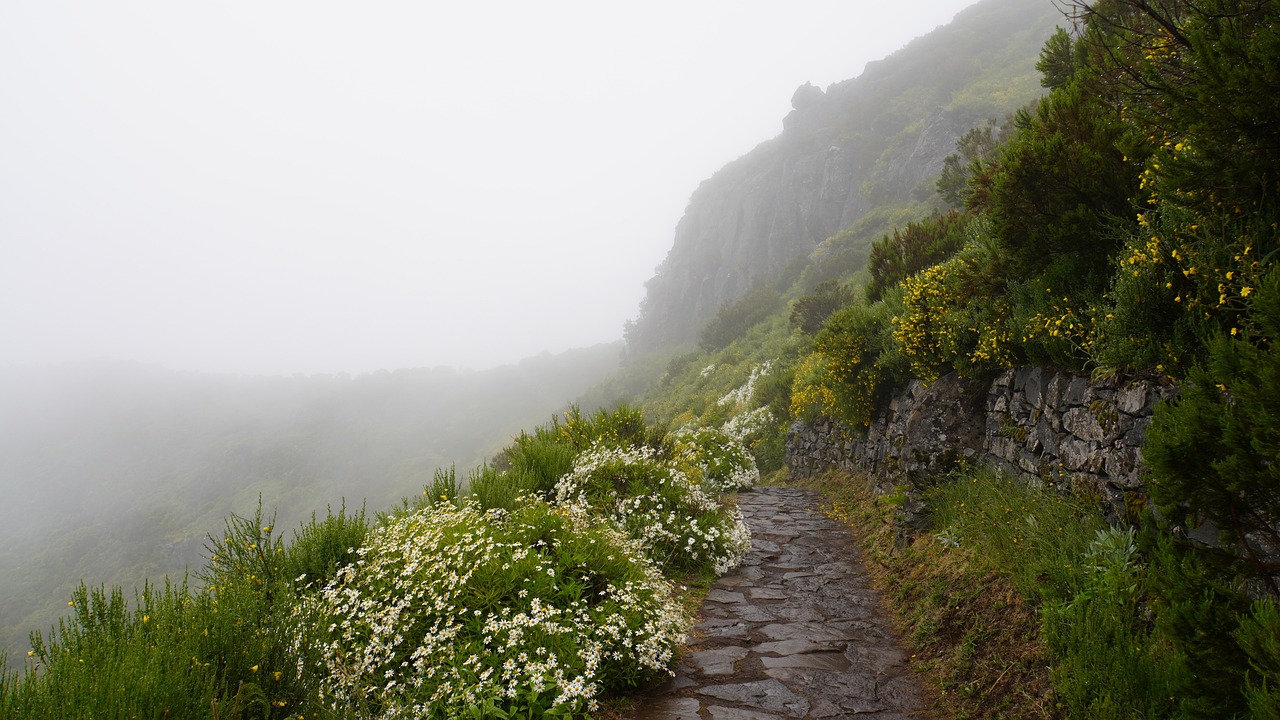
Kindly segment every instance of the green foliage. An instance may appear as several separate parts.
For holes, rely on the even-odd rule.
[[[1273,720],[1280,717],[1280,606],[1273,602],[1260,601],[1254,604],[1251,614],[1242,620],[1234,636],[1248,655],[1250,666],[1245,694],[1251,716],[1255,718]]]
[[[869,265],[871,278],[866,287],[867,299],[873,302],[880,299],[887,290],[920,271],[948,259],[963,247],[969,238],[968,231],[969,217],[953,211],[945,215],[936,215],[924,221],[909,223],[873,245]]]
[[[1012,263],[1015,276],[1026,276],[1042,270],[1047,263],[1063,255],[1077,255],[1081,265],[1093,264],[1091,270],[1100,277],[1119,244],[1105,229],[1113,218],[1131,215],[1129,199],[1136,194],[1138,182],[1122,148],[1128,132],[1117,116],[1089,89],[1074,82],[1051,93],[1037,104],[1033,112],[1019,113],[1015,132],[999,158],[976,182],[972,205],[991,214],[995,233]]]
[[[1075,77],[1080,65],[1079,51],[1070,35],[1063,28],[1057,28],[1055,32],[1045,43],[1035,67],[1041,73],[1041,84],[1045,87],[1052,89],[1062,88],[1068,85]]]
[[[912,276],[902,283],[902,311],[891,318],[893,341],[916,377],[930,383],[951,370],[970,376],[992,369],[1011,366],[1015,361],[1015,339],[1009,325],[1010,305],[1002,295],[1002,250],[991,238],[981,237],[952,258]]]
[[[771,287],[757,287],[735,301],[726,303],[720,309],[718,313],[702,330],[699,337],[699,346],[709,352],[724,348],[747,331],[751,327],[759,323],[782,306],[782,299],[777,290]]]
[[[832,314],[814,340],[812,352],[797,368],[791,394],[791,414],[796,417],[812,419],[823,416],[841,420],[851,427],[865,427],[869,425],[878,402],[892,389],[896,376],[882,364],[882,354],[889,343],[889,321],[883,304],[872,305],[854,304]]]
[[[672,439],[674,446],[674,465],[691,478],[695,478],[709,494],[716,495],[750,488],[759,480],[760,474],[754,458],[743,444],[733,437],[721,431],[709,428],[676,433]]]
[[[644,554],[666,573],[686,573],[711,577],[721,574],[738,563],[749,545],[749,535],[738,511],[720,504],[682,471],[660,460],[653,448],[622,448],[599,445],[579,455],[572,472],[558,481],[555,499],[556,505],[581,508],[582,513],[597,513],[611,519],[642,545]]]
[[[1028,280],[1011,284],[1006,292],[1011,310],[1009,325],[1018,348],[1017,356],[1031,364],[1052,365],[1080,370],[1090,369],[1096,355],[1096,345],[1099,341],[1098,314],[1102,300],[1093,288],[1104,284],[1088,275],[1089,269],[1080,267],[1076,255],[1066,255],[1053,260],[1042,273]]]
[[[834,281],[828,281],[819,285],[813,293],[802,297],[792,303],[789,318],[790,326],[806,334],[815,334],[830,315],[837,310],[851,303],[854,299],[854,293],[844,286]]]
[[[1169,522],[1196,527],[1207,520],[1277,592],[1271,575],[1276,571],[1260,554],[1259,545],[1273,547],[1280,538],[1275,524],[1280,515],[1280,468],[1275,461],[1280,454],[1280,397],[1274,391],[1280,381],[1280,357],[1275,344],[1280,337],[1280,271],[1272,270],[1261,282],[1242,338],[1220,335],[1210,342],[1206,361],[1193,367],[1179,396],[1157,408],[1144,454],[1152,470],[1151,493]]]
[[[451,466],[447,469],[437,468],[433,473],[433,480],[426,488],[424,495],[427,504],[449,503],[458,501],[462,495],[461,486],[457,479],[456,466]]]
[[[1080,584],[1084,571],[1081,561],[1097,534],[1106,526],[1098,512],[1086,502],[1053,488],[1035,489],[1018,480],[992,471],[982,471],[961,476],[930,491],[928,499],[934,509],[934,527],[958,539],[961,546],[974,546],[982,558],[1011,575],[1017,588],[1028,598],[1042,602],[1070,597],[1072,590]]]
[[[998,127],[995,119],[989,119],[985,124],[969,129],[956,143],[956,153],[945,158],[942,170],[936,183],[936,190],[950,208],[961,208],[968,204],[971,194],[970,179],[982,172],[984,165],[994,162],[1003,146],[1013,131],[1013,118],[1011,114]]]
[[[631,542],[598,518],[563,512],[534,500],[513,511],[481,511],[473,505],[434,504],[398,518],[373,533],[360,553],[361,563],[345,567],[330,584],[303,599],[296,650],[313,663],[310,672],[320,678],[319,701],[333,712],[350,717],[383,717],[407,713],[426,718],[456,718],[475,706],[492,708],[494,717],[585,716],[601,692],[635,687],[667,668],[686,629],[686,618],[673,603],[669,585],[635,554]]]
[[[1153,540],[1130,530],[1107,527],[1096,507],[1053,488],[1039,489],[986,471],[940,485],[928,494],[939,543],[969,553],[1012,580],[1022,595],[1040,609],[1043,634],[1052,656],[1051,675],[1057,699],[1069,717],[1098,718],[1165,717],[1192,718],[1228,717],[1245,709],[1245,675],[1252,665],[1259,678],[1248,687],[1261,690],[1261,680],[1275,665],[1274,636],[1268,637],[1271,602],[1260,604],[1251,623],[1246,602],[1229,568],[1219,557],[1176,544],[1165,535]],[[1262,690],[1258,703],[1270,701]]]
[[[356,555],[353,549],[361,547],[371,526],[363,508],[357,513],[348,513],[344,502],[335,516],[330,506],[324,519],[319,521],[313,512],[310,522],[301,525],[294,533],[293,541],[284,551],[281,574],[295,583],[325,583],[331,578],[336,570],[355,561]]]

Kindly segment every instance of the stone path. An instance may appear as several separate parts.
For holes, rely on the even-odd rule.
[[[924,704],[920,685],[904,661],[905,657],[879,607],[879,599],[865,576],[861,558],[847,529],[817,511],[818,494],[803,489],[764,487],[739,495],[739,504],[752,534],[752,549],[741,567],[716,581],[709,593],[676,677],[651,696],[637,700],[637,720],[766,720],[776,718],[861,718],[887,720],[915,717]]]

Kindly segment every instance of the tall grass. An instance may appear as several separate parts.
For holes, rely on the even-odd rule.
[[[932,491],[936,538],[943,544],[969,548],[977,558],[1012,580],[1022,595],[1039,606],[1043,637],[1052,657],[1051,676],[1059,706],[1072,718],[1222,718],[1251,711],[1262,718],[1276,702],[1275,682],[1280,673],[1280,643],[1267,635],[1280,628],[1273,603],[1262,603],[1252,614],[1239,585],[1225,571],[1230,562],[1218,562],[1213,552],[1178,544],[1164,534],[1108,527],[1096,506],[1055,489],[1034,487],[986,470],[947,483]]]

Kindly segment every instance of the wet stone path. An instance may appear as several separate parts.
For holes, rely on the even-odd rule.
[[[921,717],[914,712],[924,705],[920,686],[879,607],[879,597],[867,581],[860,553],[846,529],[817,510],[819,496],[811,491],[793,488],[762,487],[739,495],[739,505],[752,534],[752,549],[741,566],[718,580],[708,594],[676,677],[637,704],[637,720],[763,720],[775,718],[863,718],[881,720]]]

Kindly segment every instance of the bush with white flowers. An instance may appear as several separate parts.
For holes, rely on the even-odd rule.
[[[556,504],[582,508],[581,512],[594,512],[607,516],[642,544],[647,554],[665,573],[722,574],[739,563],[749,547],[749,533],[737,508],[721,504],[681,471],[661,461],[653,447],[618,448],[598,444],[578,456],[572,471],[556,482]]]
[[[752,487],[759,480],[760,474],[754,458],[742,443],[724,432],[709,428],[679,432],[673,438],[677,466],[685,470],[686,474],[699,477],[702,485],[708,492],[715,494],[729,493]]]
[[[308,593],[300,609],[296,650],[302,674],[322,677],[319,693],[324,703],[341,714],[370,718],[504,717],[519,712],[521,717],[580,717],[594,708],[598,694],[637,686],[668,670],[690,621],[673,597],[671,588],[632,540],[610,523],[573,505],[555,507],[530,498],[514,511],[481,511],[473,504],[438,503],[389,520],[371,534],[355,563],[340,570],[331,582]]]

